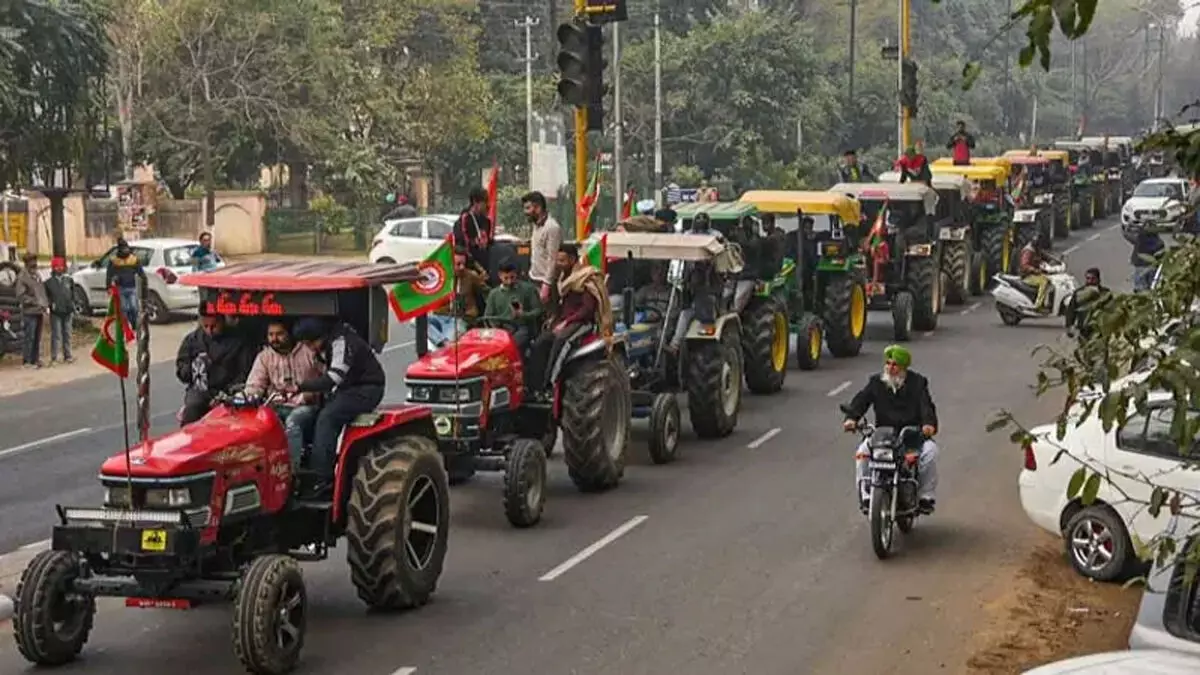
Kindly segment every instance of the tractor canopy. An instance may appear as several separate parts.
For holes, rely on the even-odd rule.
[[[839,183],[830,188],[829,192],[847,195],[855,198],[861,202],[877,202],[917,203],[921,204],[926,215],[935,215],[938,198],[936,190],[926,185],[919,183],[906,183],[902,184],[884,183]]]
[[[794,218],[798,210],[802,210],[805,216],[836,215],[844,223],[852,225],[857,224],[861,218],[861,207],[856,198],[830,192],[810,191],[754,190],[746,192],[739,198],[739,202],[750,204],[757,208],[759,212],[790,216]]]
[[[702,213],[707,214],[711,220],[713,229],[728,237],[733,228],[746,216],[755,217],[759,211],[752,205],[740,202],[694,202],[680,205],[676,208],[678,222],[682,224],[685,230],[690,229],[693,218]]]
[[[935,164],[931,166],[931,171],[935,181],[941,176],[959,176],[971,182],[980,183],[993,182],[997,186],[1005,185],[1009,176],[1008,163],[1003,164],[960,166]]]
[[[198,287],[200,292],[200,313],[206,315],[217,315],[238,319],[240,323],[263,323],[270,319],[291,319],[308,316],[331,318],[337,317],[366,339],[376,351],[382,350],[388,339],[389,315],[388,291],[394,284],[422,279],[422,270],[417,263],[375,264],[360,262],[319,260],[238,263],[213,271],[188,274],[180,278],[180,283]]]

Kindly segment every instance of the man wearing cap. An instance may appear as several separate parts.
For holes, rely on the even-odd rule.
[[[925,437],[918,461],[919,481],[918,490],[919,510],[926,514],[934,512],[937,481],[936,461],[939,450],[931,438],[936,434],[938,426],[937,411],[930,392],[928,379],[911,369],[912,356],[908,349],[899,345],[891,345],[884,350],[885,364],[882,372],[871,376],[866,384],[844,409],[846,416],[842,426],[846,432],[853,431],[862,417],[873,407],[876,426],[898,430],[904,427],[919,427]],[[855,481],[861,509],[866,510],[869,498],[866,472],[869,455],[865,439],[856,451]]]
[[[63,363],[73,363],[75,360],[72,355],[71,345],[75,295],[75,287],[72,278],[66,274],[66,260],[56,256],[51,262],[51,277],[44,282],[50,310],[49,317],[50,322],[51,342],[50,362],[53,366],[61,353]]]
[[[40,350],[41,338],[45,320],[49,313],[50,304],[44,283],[37,271],[37,255],[28,252],[23,258],[24,268],[17,276],[14,288],[22,316],[24,341],[23,360],[24,368],[41,368]]]
[[[678,218],[677,212],[669,208],[657,209],[654,214],[654,218],[660,225],[664,232],[673,232]]]
[[[860,164],[858,160],[856,151],[853,149],[847,149],[843,154],[843,163],[838,167],[839,177],[839,182],[852,183],[875,182],[876,178],[865,164]]]

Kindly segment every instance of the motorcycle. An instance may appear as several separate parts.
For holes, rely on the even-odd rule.
[[[867,460],[867,470],[858,487],[860,495],[868,493],[868,515],[873,549],[878,559],[885,560],[891,555],[894,544],[894,529],[899,529],[902,534],[910,532],[920,514],[918,495],[920,449],[925,440],[921,428],[913,426],[898,429],[879,427],[860,421],[855,429],[866,442],[866,451],[856,456],[856,461]],[[847,413],[847,406],[842,406],[843,413]]]
[[[1059,317],[1064,316],[1078,284],[1074,277],[1066,271],[1065,263],[1059,260],[1043,264],[1042,272],[1047,278],[1049,285],[1046,301],[1049,310],[1039,311],[1036,307],[1037,288],[1024,282],[1019,275],[1001,274],[994,275],[993,279],[996,283],[991,291],[997,311],[1005,325],[1016,326],[1025,318],[1045,318],[1055,316]]]

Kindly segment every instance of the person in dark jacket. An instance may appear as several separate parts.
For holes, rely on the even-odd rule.
[[[1099,268],[1092,267],[1085,272],[1085,281],[1083,286],[1075,291],[1066,309],[1065,321],[1069,337],[1076,334],[1085,339],[1092,334],[1093,330],[1090,324],[1091,316],[1095,309],[1111,296],[1111,290],[1101,284],[1101,277]]]
[[[116,284],[120,298],[121,307],[131,328],[136,329],[138,325],[137,319],[138,313],[137,278],[146,279],[145,272],[139,258],[132,250],[128,242],[123,239],[118,239],[116,249],[110,257],[106,273],[105,287],[109,288]]]
[[[338,439],[343,429],[359,415],[373,412],[381,402],[385,391],[386,381],[384,370],[371,346],[351,328],[343,324],[330,324],[320,319],[308,317],[298,320],[293,331],[296,340],[306,343],[317,355],[318,361],[325,366],[325,372],[319,376],[300,383],[295,391],[302,393],[318,393],[326,396],[325,402],[316,419],[309,467],[319,474],[319,481],[311,491],[316,495],[322,495],[331,488],[334,477]]]
[[[910,369],[912,357],[908,349],[899,345],[891,345],[884,350],[885,365],[882,372],[871,376],[864,388],[857,393],[845,410],[846,416],[843,426],[846,431],[853,431],[862,417],[873,407],[876,426],[894,428],[897,432],[904,427],[920,427],[925,439],[922,445],[918,462],[919,476],[918,496],[921,512],[930,513],[934,510],[937,481],[936,463],[938,448],[931,439],[936,434],[938,426],[937,410],[932,398],[928,381],[925,377]],[[866,509],[867,467],[869,456],[866,440],[856,450],[856,482],[861,508]]]
[[[40,347],[45,318],[49,313],[49,302],[44,282],[37,270],[38,257],[34,254],[28,253],[23,258],[24,268],[17,276],[14,289],[23,320],[23,366],[28,369],[42,368],[43,364],[40,357]]]
[[[856,151],[852,149],[848,149],[843,154],[843,162],[838,168],[839,182],[852,183],[876,182],[876,178],[867,166],[859,162]]]
[[[388,220],[410,218],[414,218],[419,216],[418,210],[411,204],[407,196],[403,195],[389,195],[393,197],[395,206],[388,211],[384,216],[384,220]]]
[[[200,316],[198,328],[186,335],[180,346],[175,363],[177,379],[185,386],[184,404],[179,416],[180,426],[185,426],[198,420],[210,411],[212,398],[218,393],[229,390],[246,381],[257,353],[257,345],[248,340],[233,327],[229,326],[224,316]]]
[[[473,188],[469,195],[469,206],[461,212],[453,230],[454,246],[466,249],[473,261],[484,269],[491,269],[489,257],[493,236],[493,225],[487,216],[488,202],[488,192],[482,188]]]
[[[1137,226],[1129,229],[1123,228],[1123,235],[1126,240],[1133,245],[1130,257],[1130,263],[1133,268],[1133,292],[1140,292],[1150,290],[1157,269],[1166,250],[1166,244],[1158,233],[1145,226]]]
[[[74,283],[71,277],[66,274],[66,262],[61,258],[56,258],[51,261],[51,276],[45,283],[50,309],[49,317],[51,338],[50,360],[53,365],[60,353],[64,363],[71,363],[75,361],[71,353],[72,324],[74,312]]]

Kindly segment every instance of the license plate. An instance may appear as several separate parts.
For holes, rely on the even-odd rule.
[[[897,468],[897,464],[894,462],[880,462],[873,461],[869,462],[869,469],[888,469],[893,470]]]
[[[128,608],[149,609],[171,609],[184,610],[191,609],[192,605],[191,601],[186,599],[164,598],[127,598],[124,605]]]
[[[157,553],[166,551],[167,545],[167,532],[164,530],[143,530],[141,536],[141,547],[142,551]]]

